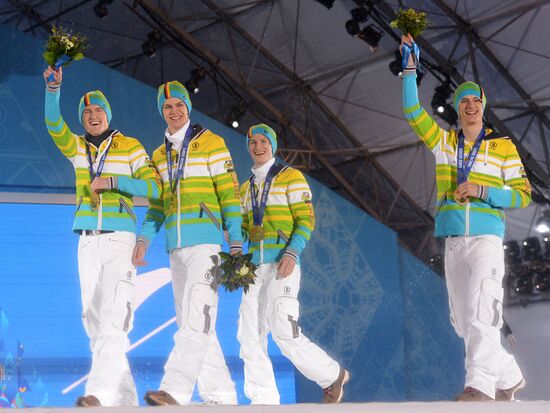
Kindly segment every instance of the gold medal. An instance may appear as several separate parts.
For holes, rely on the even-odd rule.
[[[457,190],[455,190],[454,195],[454,201],[458,204],[462,206],[466,205],[469,201],[470,200],[466,197],[467,198],[461,198],[458,193]]]
[[[252,242],[259,242],[263,240],[264,238],[265,232],[262,226],[256,225],[254,225],[251,229],[249,236],[249,237]]]

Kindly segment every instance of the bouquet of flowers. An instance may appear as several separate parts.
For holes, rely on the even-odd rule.
[[[48,64],[57,70],[59,67],[67,65],[74,60],[81,60],[84,56],[83,52],[87,47],[87,42],[86,38],[77,34],[73,34],[60,27],[52,26],[52,33],[48,39],[43,57]],[[53,81],[53,73],[50,78],[49,81]]]
[[[427,14],[424,12],[418,12],[411,8],[406,10],[400,9],[396,14],[396,19],[390,22],[391,28],[398,28],[405,36],[409,34],[414,38],[422,34],[423,31],[429,26],[429,22],[427,19]]]
[[[242,286],[244,293],[248,293],[249,285],[255,283],[256,274],[255,273],[257,266],[251,262],[252,254],[241,255],[243,254],[231,255],[220,251],[220,256],[222,259],[222,263],[220,267],[222,271],[219,282],[225,289],[227,291],[231,292],[236,290]]]

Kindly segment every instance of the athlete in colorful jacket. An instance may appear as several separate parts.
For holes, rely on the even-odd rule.
[[[530,186],[516,149],[511,139],[499,135],[483,125],[483,113],[487,98],[482,88],[474,82],[466,82],[458,86],[454,94],[454,105],[462,129],[447,131],[438,126],[418,102],[416,80],[416,60],[410,53],[403,77],[403,106],[406,117],[413,130],[435,155],[438,199],[435,221],[435,236],[445,237],[445,267],[446,285],[449,297],[450,318],[457,334],[465,340],[465,391],[455,397],[459,401],[513,400],[515,392],[526,386],[521,371],[513,356],[504,349],[500,340],[500,328],[502,324],[504,257],[502,242],[505,228],[503,208],[526,207],[530,201]],[[414,48],[412,36],[402,36],[401,50],[409,51]]]
[[[249,240],[249,251],[253,253],[253,260],[255,264],[279,262],[284,255],[292,258],[299,265],[299,258],[309,239],[313,230],[315,222],[314,210],[312,205],[310,188],[303,174],[294,168],[280,166],[277,170],[270,189],[264,214],[263,227],[265,235],[261,241],[255,240]],[[243,231],[248,235],[254,225],[253,212],[251,206],[251,178],[241,186],[241,198],[243,202]],[[266,173],[275,162],[274,157],[264,167]],[[256,179],[256,191],[261,191],[264,187],[259,187]]]
[[[161,190],[158,176],[142,146],[136,139],[127,137],[115,130],[109,129],[111,117],[111,107],[101,91],[88,92],[81,99],[78,110],[79,118],[86,132],[83,136],[74,134],[62,118],[59,106],[62,68],[56,71],[49,67],[43,74],[46,82],[45,115],[48,131],[61,152],[71,161],[75,170],[77,202],[73,230],[80,234],[78,252],[78,262],[81,291],[83,324],[90,341],[92,364],[85,388],[85,395],[78,398],[77,405],[82,407],[138,405],[136,390],[126,355],[129,346],[128,335],[133,323],[134,282],[136,270],[131,260],[136,240],[136,227],[132,196],[137,195],[158,198]]]
[[[160,180],[143,147],[137,139],[125,136],[118,131],[108,128],[96,137],[89,134],[77,135],[72,132],[61,115],[59,106],[60,89],[48,89],[46,93],[45,108],[45,118],[48,131],[58,148],[72,162],[76,176],[76,209],[73,230],[77,231],[88,230],[106,230],[136,232],[136,219],[133,209],[133,196],[142,196],[154,199],[159,199],[161,192]],[[88,106],[94,105],[107,113],[107,122],[111,117],[111,108],[101,91],[92,91],[84,95],[79,106],[79,118],[82,123],[82,115]],[[98,196],[97,205],[92,205],[92,197],[90,167],[88,152],[93,162],[96,173],[103,155],[107,152],[100,178],[104,178],[105,186]]]
[[[244,360],[245,394],[253,404],[279,404],[280,400],[276,385],[271,361],[267,352],[267,335],[270,331],[275,342],[285,356],[309,379],[315,382],[324,390],[322,403],[339,403],[343,397],[343,388],[349,379],[349,372],[342,367],[323,350],[304,335],[298,325],[299,315],[298,293],[300,289],[301,271],[299,257],[311,235],[314,225],[314,214],[310,188],[302,173],[293,168],[278,166],[274,157],[277,147],[276,132],[266,124],[251,126],[247,135],[247,147],[254,164],[252,177],[241,186],[241,205],[243,216],[243,229],[249,239],[249,249],[253,254],[253,262],[258,264],[257,276],[247,293],[243,293],[239,312],[238,339],[241,345],[240,356]]]
[[[163,183],[163,199],[159,201],[150,200],[150,204],[134,254],[134,262],[141,266],[148,245],[164,223],[166,235],[166,248],[170,255],[170,265],[177,319],[179,329],[174,338],[175,344],[165,366],[165,372],[158,391],[148,391],[145,395],[146,402],[151,405],[189,405],[196,383],[204,402],[220,404],[237,404],[235,385],[230,376],[215,330],[218,300],[216,276],[220,262],[219,257],[225,227],[229,233],[231,254],[240,253],[242,248],[241,218],[239,200],[239,187],[230,154],[223,139],[210,131],[199,126],[191,126],[189,118],[192,108],[188,92],[180,82],[172,81],[159,87],[157,102],[159,112],[167,124],[164,142],[154,151],[152,160],[159,172]]]

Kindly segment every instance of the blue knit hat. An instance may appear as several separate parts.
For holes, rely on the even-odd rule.
[[[484,92],[482,88],[477,84],[471,81],[467,81],[458,86],[455,92],[453,102],[455,110],[458,112],[458,107],[461,100],[466,96],[472,95],[477,97],[482,100],[483,109],[485,109],[486,103],[486,97]]]
[[[183,84],[178,81],[169,81],[162,85],[158,89],[158,94],[157,98],[158,108],[161,117],[165,117],[163,115],[162,109],[166,99],[171,98],[176,98],[182,100],[185,104],[188,110],[188,115],[191,115],[192,106],[188,91]]]
[[[81,99],[79,105],[78,111],[79,119],[80,123],[83,124],[82,118],[85,107],[92,105],[96,105],[100,107],[106,112],[108,124],[111,122],[112,114],[110,106],[105,96],[102,92],[98,90],[94,90],[86,93]]]
[[[272,149],[272,155],[276,154],[277,146],[277,136],[275,131],[269,126],[265,124],[258,124],[250,127],[247,136],[247,146],[248,148],[250,138],[256,134],[260,134],[264,136],[269,139]]]

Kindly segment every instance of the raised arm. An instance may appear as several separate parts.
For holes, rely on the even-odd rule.
[[[62,117],[59,106],[61,84],[62,82],[63,70],[61,67],[56,71],[49,66],[42,74],[46,83],[45,102],[45,120],[48,132],[53,139],[56,145],[67,158],[71,159],[77,154],[77,136],[72,133]],[[48,77],[53,73],[54,75],[54,81],[48,83]]]

